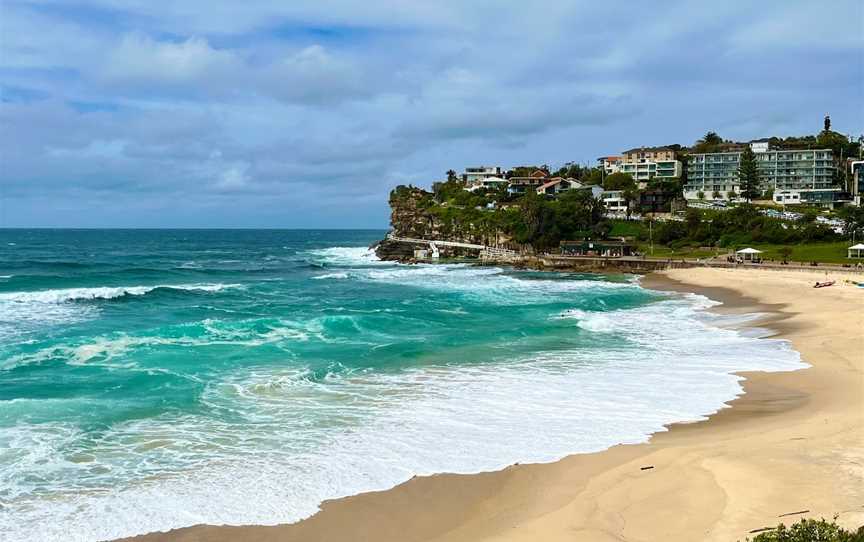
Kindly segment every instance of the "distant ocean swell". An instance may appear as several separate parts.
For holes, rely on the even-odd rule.
[[[22,292],[0,291],[0,320],[9,320],[9,309],[38,306],[73,309],[48,321],[32,320],[23,332],[1,343],[0,377],[7,385],[0,407],[0,533],[9,540],[100,540],[195,524],[271,524],[295,521],[313,514],[322,500],[391,487],[414,476],[445,472],[469,473],[499,469],[515,462],[549,462],[573,453],[598,451],[620,443],[640,443],[671,422],[703,419],[741,392],[737,370],[795,370],[806,366],[784,340],[758,339],[718,325],[729,321],[704,310],[715,303],[701,296],[659,294],[617,277],[529,273],[462,265],[404,266],[378,262],[366,248],[340,245],[341,238],[326,239],[335,246],[304,247],[280,237],[255,253],[260,259],[286,245],[297,255],[265,266],[273,274],[250,281],[241,271],[227,282],[176,282],[177,286],[91,286]],[[189,291],[191,296],[147,297],[159,288]],[[67,378],[66,390],[52,389],[50,379]],[[136,307],[111,301],[135,295]],[[238,241],[238,259],[251,260]],[[209,262],[200,254],[182,261]],[[57,327],[57,318],[69,318],[67,327]],[[199,253],[213,247],[202,241]]]

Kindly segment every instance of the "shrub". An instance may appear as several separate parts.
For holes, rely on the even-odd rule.
[[[751,542],[864,542],[864,526],[853,532],[846,530],[836,524],[836,518],[830,523],[824,519],[817,520],[811,519],[803,519],[787,528],[784,524],[780,524],[775,528],[757,535]]]

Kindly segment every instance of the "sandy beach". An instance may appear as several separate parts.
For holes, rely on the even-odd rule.
[[[326,502],[318,514],[297,524],[268,527],[200,526],[132,538],[137,541],[411,541],[519,541],[554,540],[627,541],[681,540],[742,541],[757,530],[805,517],[834,517],[846,527],[864,526],[864,290],[844,282],[850,275],[826,276],[826,272],[700,269],[678,269],[645,277],[645,287],[702,293],[725,304],[717,310],[766,314],[759,324],[787,338],[812,367],[790,373],[743,373],[745,394],[704,422],[674,425],[644,444],[620,446],[595,454],[575,455],[550,464],[512,466],[502,471],[472,475],[441,475],[413,479],[393,489]],[[815,280],[836,279],[835,287],[812,289]]]

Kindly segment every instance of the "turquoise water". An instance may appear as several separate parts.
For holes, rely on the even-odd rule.
[[[741,391],[734,370],[789,370],[805,366],[785,342],[744,335],[724,325],[730,323],[703,310],[713,304],[703,297],[651,293],[629,277],[529,272],[463,265],[407,266],[378,261],[366,248],[383,231],[0,230],[0,535],[11,540],[97,540],[200,523],[275,523],[295,521],[314,513],[321,500],[392,486],[417,474],[488,471],[519,461],[551,461],[570,453],[600,450],[621,442],[640,442],[670,422],[703,418]]]

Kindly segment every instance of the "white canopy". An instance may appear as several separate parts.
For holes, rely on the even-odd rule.
[[[847,251],[847,258],[862,258],[862,251],[864,251],[864,244],[860,243],[849,247]]]
[[[737,251],[736,253],[739,254],[760,254],[763,252],[762,251],[748,247],[749,248],[742,249]]]

